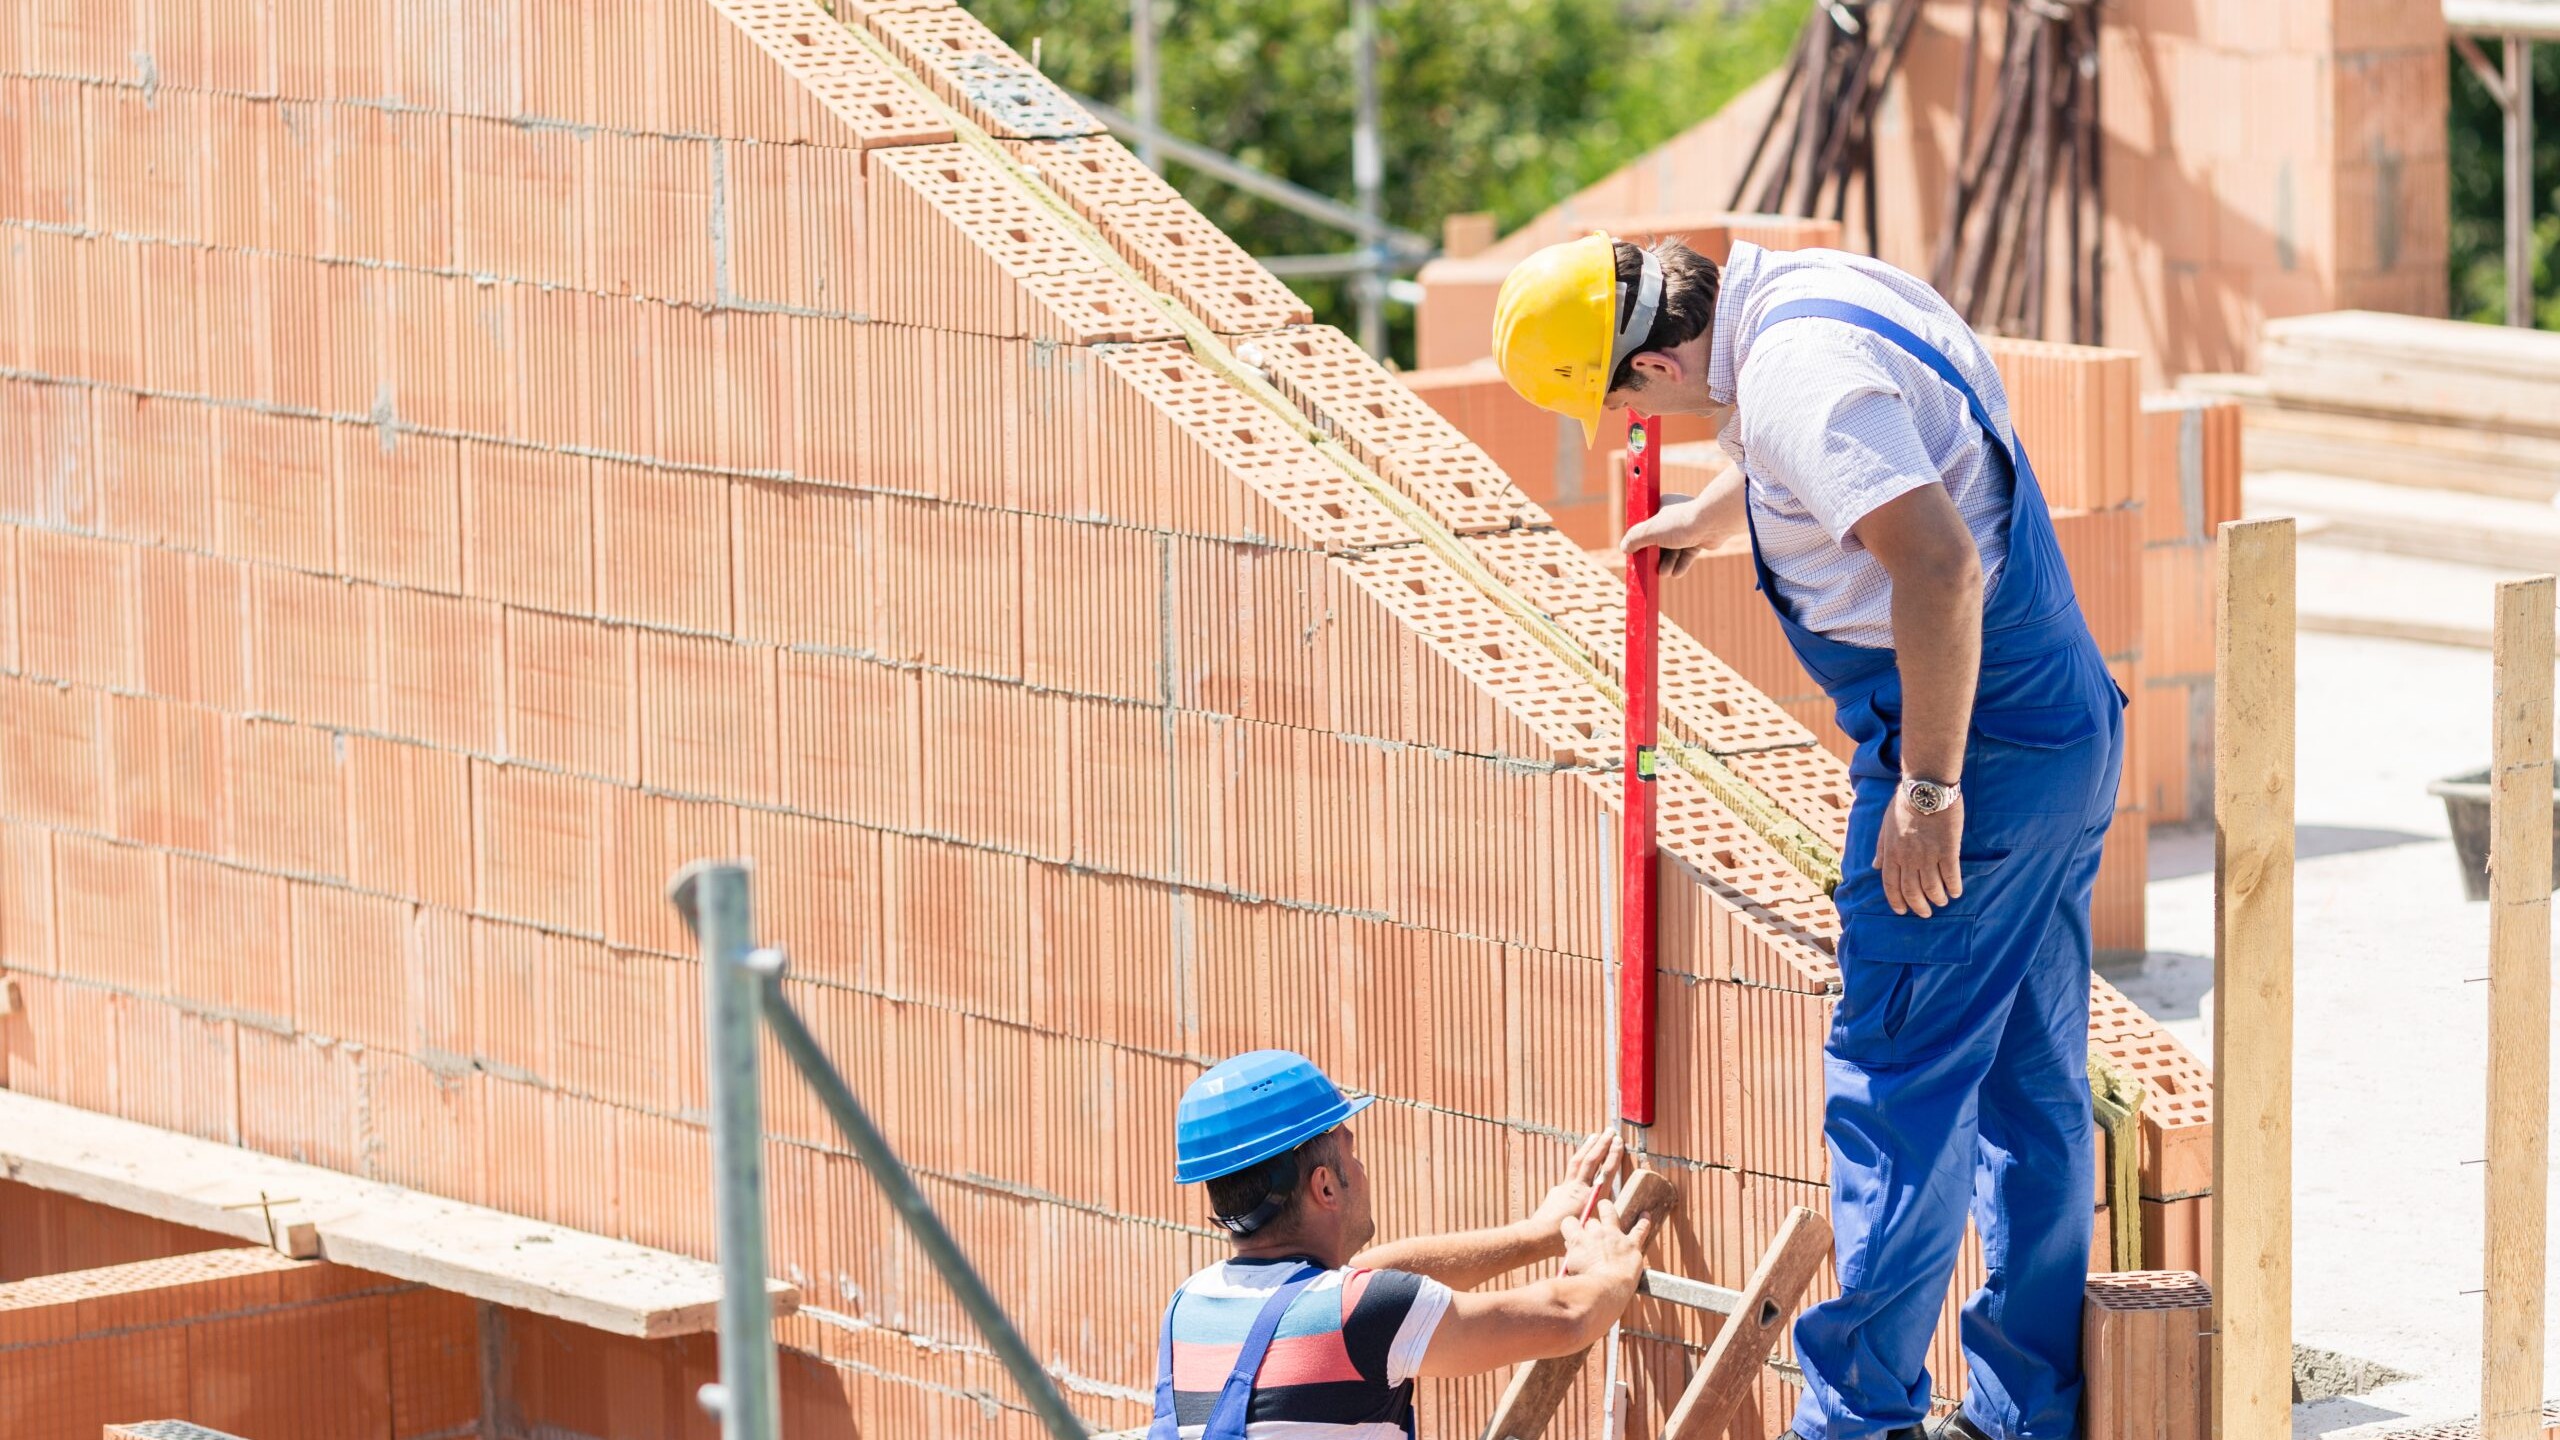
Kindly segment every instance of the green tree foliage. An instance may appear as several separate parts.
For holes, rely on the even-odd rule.
[[[1388,220],[1433,236],[1447,214],[1490,209],[1507,230],[1708,115],[1783,60],[1809,0],[1767,0],[1729,15],[1722,0],[1381,0],[1379,66]],[[1167,129],[1309,188],[1349,201],[1354,98],[1348,0],[1156,0],[1162,121]],[[1130,90],[1130,0],[968,0],[970,8],[1025,56],[1038,40],[1043,71],[1069,88],[1125,108]],[[1174,165],[1168,173],[1209,217],[1256,255],[1317,253],[1352,249],[1352,238]],[[1297,281],[1321,320],[1348,326],[1351,310],[1345,286]],[[1392,309],[1398,351],[1410,353],[1410,315]]]
[[[2453,58],[2449,131],[2451,312],[2458,317],[2497,324],[2505,318],[2503,114],[2458,55]],[[2533,244],[2537,326],[2560,330],[2560,215],[2553,212],[2560,193],[2560,72],[2560,45],[2540,44],[2533,47],[2533,104],[2536,141],[2533,178],[2537,212]],[[2495,44],[2486,47],[2495,61]]]

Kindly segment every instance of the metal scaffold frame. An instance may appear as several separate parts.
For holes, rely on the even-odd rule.
[[[961,1304],[1053,1440],[1086,1440],[1092,1430],[1071,1412],[1057,1387],[780,987],[786,963],[783,951],[755,943],[749,863],[733,859],[688,864],[672,881],[668,895],[697,937],[701,949],[719,1257],[724,1279],[719,1318],[719,1381],[702,1389],[700,1403],[721,1421],[723,1440],[777,1440],[780,1405],[767,1271],[759,1035],[767,1027],[850,1144],[857,1158]]]

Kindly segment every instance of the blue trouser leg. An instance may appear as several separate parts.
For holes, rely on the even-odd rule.
[[[1831,1156],[1835,1245],[1843,1294],[1808,1310],[1795,1329],[1807,1386],[1794,1426],[1808,1440],[1869,1440],[1923,1422],[1931,1389],[1925,1358],[1962,1240],[1969,1199],[1977,1206],[1994,1271],[1991,1285],[1968,1306],[1966,1333],[1976,1385],[1987,1387],[1976,1422],[2011,1440],[2070,1436],[2078,1397],[2077,1322],[2094,1206],[2085,1061],[2089,895],[2115,767],[2110,753],[2093,746],[2037,765],[2021,758],[2006,783],[1984,786],[1993,804],[1967,821],[1964,898],[1928,919],[1890,914],[1871,866],[1875,833],[1893,790],[1890,779],[1859,778],[1841,887],[1843,995],[1826,1052],[1826,1136]]]
[[[2076,1432],[2081,1387],[2080,1328],[2094,1208],[2094,1136],[2087,1085],[2089,906],[2105,835],[2103,823],[2086,834],[2040,954],[2015,999],[1997,1056],[1979,1093],[1979,1154],[1974,1213],[1985,1243],[1989,1282],[1963,1307],[1962,1337],[1971,1377],[1965,1408],[1979,1429],[2005,1440],[2066,1440]]]

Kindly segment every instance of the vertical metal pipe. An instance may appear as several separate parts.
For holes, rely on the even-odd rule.
[[[702,1398],[720,1418],[723,1440],[774,1440],[778,1433],[778,1377],[768,1291],[758,1045],[762,1007],[759,981],[746,965],[754,946],[749,867],[739,861],[700,861],[680,872],[669,893],[692,922],[699,942],[703,980],[716,1225],[723,1284],[719,1309],[719,1390]]]
[[[2507,97],[2505,112],[2505,229],[2508,288],[2507,322],[2513,326],[2533,326],[2533,144],[2531,42],[2518,34],[2504,37],[2504,63]]]
[[[1353,164],[1357,205],[1368,229],[1360,238],[1370,263],[1355,281],[1361,346],[1372,356],[1383,356],[1387,348],[1383,311],[1386,257],[1382,216],[1383,160],[1379,127],[1379,101],[1376,69],[1377,33],[1376,0],[1351,0],[1356,97]]]
[[[1659,608],[1659,550],[1647,547],[1628,556],[1624,662],[1627,709],[1624,740],[1620,896],[1620,1119],[1638,1125],[1651,1125],[1655,1112],[1656,905],[1655,756],[1657,721],[1657,639]],[[1659,454],[1653,418],[1630,411],[1623,516],[1628,527],[1651,517],[1660,506]]]
[[[1133,70],[1132,111],[1139,126],[1138,155],[1150,169],[1162,169],[1157,139],[1160,128],[1160,102],[1154,0],[1130,0]]]

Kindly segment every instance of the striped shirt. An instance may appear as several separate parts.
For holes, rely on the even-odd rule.
[[[1896,321],[1935,347],[1974,385],[2005,441],[2010,432],[2008,401],[1992,361],[1962,318],[1927,284],[1877,260],[1827,249],[1774,252],[1739,241],[1722,273],[1707,380],[1712,400],[1737,407],[1718,439],[1748,479],[1748,504],[1762,557],[1797,623],[1841,643],[1892,647],[1891,577],[1857,539],[1857,524],[1878,506],[1929,483],[1943,484],[1975,539],[1988,588],[2005,558],[2011,485],[1958,391],[1893,343],[1848,323],[1816,318],[1792,320],[1754,336],[1762,317],[1786,302],[1816,298],[1852,302]]]
[[[1248,1440],[1401,1440],[1411,1411],[1414,1375],[1452,1296],[1445,1284],[1402,1271],[1341,1269],[1318,1276],[1292,1301],[1259,1371],[1249,1415]],[[1204,1269],[1185,1282],[1174,1299],[1172,1362],[1176,1419],[1185,1438],[1201,1435],[1256,1316],[1269,1296],[1303,1267],[1296,1259],[1238,1259]]]

